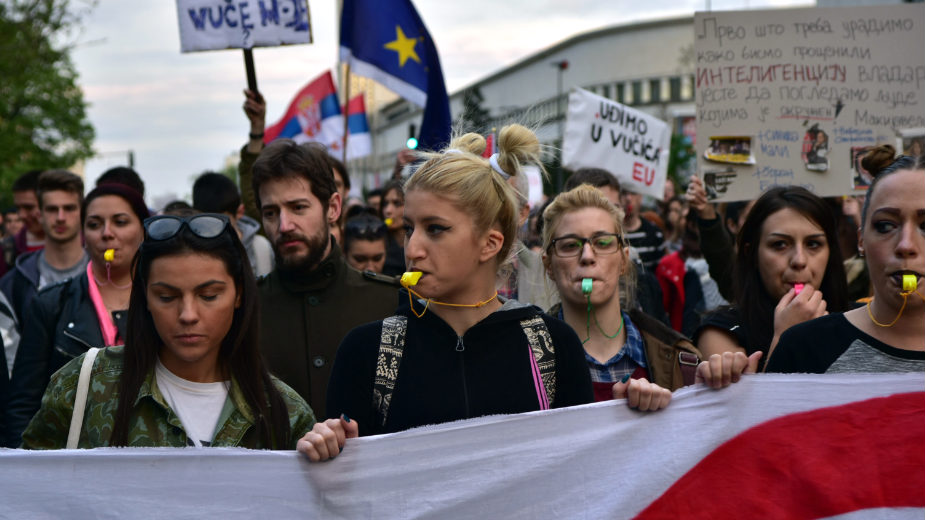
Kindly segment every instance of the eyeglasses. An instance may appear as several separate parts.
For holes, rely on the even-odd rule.
[[[573,235],[568,235],[556,238],[551,241],[550,247],[558,257],[574,257],[579,255],[583,250],[586,243],[589,243],[594,253],[603,255],[616,253],[620,248],[622,244],[622,237],[614,233],[606,233],[596,235],[590,238],[581,237]]]
[[[186,217],[181,217],[170,215],[163,215],[146,218],[144,222],[144,227],[147,239],[158,241],[167,240],[177,235],[185,225],[192,233],[201,238],[209,239],[219,237],[230,225],[230,220],[226,215],[205,213]]]

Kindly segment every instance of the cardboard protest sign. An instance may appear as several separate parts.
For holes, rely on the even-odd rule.
[[[217,0],[177,0],[177,6],[182,52],[190,52],[234,48],[248,48],[311,43],[311,30],[307,0],[237,0],[233,2]]]
[[[574,89],[569,96],[568,109],[563,142],[562,161],[564,167],[573,170],[585,167],[596,167],[606,169],[618,177],[623,187],[632,191],[662,199],[668,164],[671,132],[668,124],[650,115],[581,89]]]
[[[859,7],[695,13],[697,140],[699,168],[710,196],[718,201],[749,200],[776,185],[801,185],[821,196],[847,195],[865,187],[865,175],[858,170],[859,158],[872,146],[897,143],[899,136],[925,123],[925,4]]]

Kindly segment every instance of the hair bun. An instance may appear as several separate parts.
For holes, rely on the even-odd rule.
[[[861,160],[861,165],[872,177],[876,177],[880,172],[894,161],[896,156],[896,150],[892,145],[884,144],[872,148],[865,154]]]
[[[483,154],[487,146],[485,138],[479,134],[470,132],[456,138],[452,140],[447,149],[454,149],[480,156]]]
[[[521,173],[521,166],[526,163],[541,164],[540,157],[540,143],[534,132],[519,124],[512,124],[502,128],[498,137],[498,145],[499,153],[498,162],[501,168],[509,175],[515,176]]]

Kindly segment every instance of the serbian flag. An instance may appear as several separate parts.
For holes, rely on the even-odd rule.
[[[360,94],[350,99],[344,111],[347,116],[348,137],[347,142],[347,150],[346,159],[350,160],[367,156],[371,154],[372,150],[372,142],[366,114],[364,95]]]
[[[285,113],[279,121],[265,130],[264,142],[269,143],[278,138],[289,138],[299,143],[306,142],[319,142],[325,145],[334,156],[343,146],[344,122],[330,69],[313,80],[296,95]]]

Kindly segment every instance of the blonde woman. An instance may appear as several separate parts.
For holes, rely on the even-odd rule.
[[[628,296],[633,294],[634,267],[624,235],[622,210],[611,203],[601,191],[589,185],[582,185],[557,197],[544,212],[544,264],[561,297],[561,304],[552,308],[549,313],[567,322],[581,338],[584,357],[593,381],[596,400],[603,400],[628,395],[631,405],[643,410],[655,410],[669,405],[672,390],[693,382],[699,353],[689,340],[652,317],[621,302],[621,278]],[[629,385],[628,390],[614,384]]]

